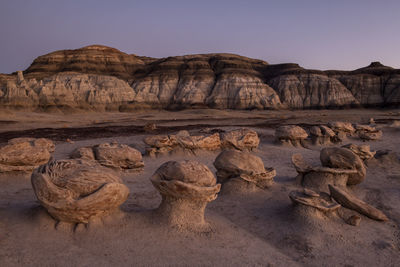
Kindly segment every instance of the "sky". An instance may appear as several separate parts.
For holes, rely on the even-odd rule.
[[[53,0],[0,0],[0,73],[9,73],[27,68],[36,57],[56,50],[67,49],[74,49],[93,44],[107,45],[118,49],[126,53],[154,57],[162,57],[200,53],[232,53],[264,60],[271,64],[294,62],[306,68],[317,69],[336,69],[351,70],[366,66],[373,61],[379,61],[385,65],[400,68],[400,1],[340,0],[283,0],[267,1],[249,0],[245,1],[171,0],[158,1],[146,0],[137,1],[133,0],[71,0],[67,1]]]

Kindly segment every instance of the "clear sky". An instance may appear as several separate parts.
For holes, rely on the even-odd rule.
[[[143,0],[139,1],[109,0],[64,0],[0,0],[0,73],[7,73],[27,68],[34,58],[53,51],[63,49],[73,49],[92,44],[100,44],[114,47],[124,52],[154,57],[162,57],[198,53],[228,52],[265,60],[271,63],[295,62],[306,68],[323,69],[354,69],[368,65],[372,61],[381,61],[384,65],[400,68],[400,1],[382,0],[346,0],[304,0],[248,1],[168,0],[161,1]]]

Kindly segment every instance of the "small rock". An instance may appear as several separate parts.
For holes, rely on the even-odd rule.
[[[349,217],[346,221],[347,224],[354,226],[359,226],[361,219],[362,218],[358,215],[353,215]]]

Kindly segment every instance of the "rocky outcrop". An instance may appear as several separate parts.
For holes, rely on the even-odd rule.
[[[264,61],[231,54],[203,54],[172,57],[157,59],[127,54],[113,48],[97,45],[71,50],[61,50],[38,57],[27,70],[10,75],[0,74],[0,103],[4,106],[30,108],[53,106],[68,106],[87,109],[101,107],[127,110],[144,107],[177,109],[199,107],[206,107],[222,109],[273,109],[288,108],[292,109],[342,107],[349,107],[355,105],[375,106],[396,105],[400,104],[400,70],[384,66],[376,62],[367,67],[352,71],[322,71],[302,69],[297,63],[270,65]]]

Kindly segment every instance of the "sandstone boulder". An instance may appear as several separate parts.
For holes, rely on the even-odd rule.
[[[329,185],[330,194],[334,199],[344,207],[354,210],[372,219],[380,221],[387,221],[389,220],[387,216],[379,210],[360,200],[354,196],[350,194],[343,189],[337,186]]]
[[[276,129],[275,134],[275,136],[278,142],[282,144],[287,144],[295,146],[302,146],[304,145],[304,141],[308,136],[307,132],[302,128],[298,126],[292,125],[285,125],[287,126],[282,126]]]
[[[332,200],[330,197],[323,193],[321,194],[309,189],[305,189],[301,190],[297,190],[289,192],[289,197],[293,203],[296,208],[298,209],[297,212],[302,215],[308,216],[313,215],[319,216],[337,211],[341,206],[341,205]]]
[[[327,126],[322,125],[320,126],[314,126],[310,128],[310,134],[312,142],[315,145],[328,145],[332,143],[336,143],[337,141],[335,132]]]
[[[358,173],[348,175],[347,185],[355,185],[360,183],[365,180],[366,174],[366,169],[364,164],[360,157],[358,156],[349,149],[345,148],[340,148],[335,147],[331,148],[325,148],[321,150],[320,157],[321,162],[324,167],[344,169],[347,170],[356,170]]]
[[[249,129],[243,128],[242,129],[234,130],[227,132],[222,134],[221,139],[221,146],[224,148],[232,148],[244,151],[250,151],[258,147],[260,140],[258,136],[257,132],[254,131]]]
[[[238,181],[238,180],[245,183],[241,186],[245,188],[248,184],[252,184],[257,186],[261,188],[266,188],[271,186],[273,182],[273,178],[276,176],[276,172],[274,168],[265,168],[262,159],[248,152],[239,151],[235,150],[225,150],[218,155],[214,163],[214,165],[217,170],[217,178],[220,183],[224,184],[230,182],[232,179]]]
[[[31,180],[34,191],[41,205],[45,207],[52,217],[59,221],[74,223],[88,223],[91,218],[108,214],[116,210],[127,198],[130,190],[123,184],[122,180],[109,169],[95,163],[73,159],[48,162],[48,165],[43,165],[33,172]]]
[[[376,140],[381,139],[381,138],[383,134],[382,130],[379,130],[374,127],[367,125],[356,125],[356,132],[358,135],[360,139],[368,141],[372,140]]]
[[[376,153],[377,152],[372,152],[369,145],[362,145],[348,144],[341,147],[346,148],[350,150],[355,154],[362,160],[365,162],[373,158]]]
[[[85,147],[79,148],[72,153],[70,157],[73,158],[89,160],[95,160],[100,164],[106,167],[112,168],[118,170],[141,170],[144,165],[141,153],[137,150],[133,148],[123,144],[111,143],[104,143],[90,147]]]
[[[39,166],[48,162],[51,158],[51,154],[55,149],[55,145],[51,140],[42,138],[38,139],[32,138],[16,138],[8,141],[8,144],[0,148],[0,172],[13,172],[15,171],[30,172]]]
[[[221,185],[216,183],[216,178],[206,165],[195,161],[183,161],[179,162],[173,161],[169,161],[159,167],[150,179],[155,188],[162,194],[162,202],[156,212],[161,220],[174,227],[185,230],[190,230],[202,232],[210,229],[204,218],[204,214],[207,203],[217,199],[217,194],[220,190]]]
[[[336,122],[332,122],[328,123],[328,125],[331,129],[337,133],[342,133],[346,135],[353,135],[355,132],[355,130],[352,124],[348,122],[334,121]]]

